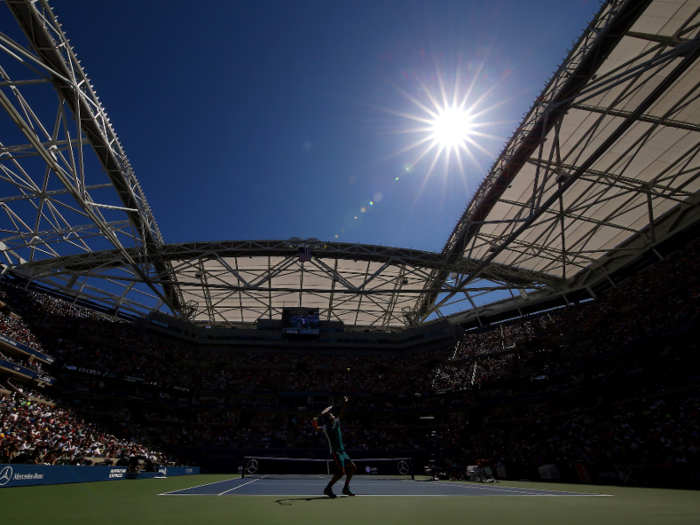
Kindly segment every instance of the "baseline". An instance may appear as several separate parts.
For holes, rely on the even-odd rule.
[[[237,482],[242,481],[242,478],[230,478],[223,480],[217,481],[176,490],[157,494],[158,496],[177,495],[207,495],[216,494],[219,492],[212,493],[208,493],[203,487],[210,487],[214,485],[227,484],[233,483]],[[183,494],[197,489],[204,489],[200,492],[188,494]]]

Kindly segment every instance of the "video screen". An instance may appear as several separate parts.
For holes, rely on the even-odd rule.
[[[309,309],[297,308],[295,309],[283,309],[282,324],[282,328],[283,334],[292,335],[319,335],[319,309]]]

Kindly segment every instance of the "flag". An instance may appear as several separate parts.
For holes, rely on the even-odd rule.
[[[298,248],[298,252],[299,262],[311,261],[311,250],[310,246],[306,245],[308,246],[301,246]]]

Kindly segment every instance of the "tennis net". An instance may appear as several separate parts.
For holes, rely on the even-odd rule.
[[[336,466],[333,459],[319,459],[249,456],[244,456],[241,471],[242,477],[259,478],[306,478],[310,476],[329,480],[336,472]],[[376,479],[414,479],[413,467],[411,458],[403,457],[399,458],[365,458],[352,460],[356,467],[355,477],[361,476]]]

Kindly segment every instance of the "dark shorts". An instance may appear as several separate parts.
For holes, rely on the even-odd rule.
[[[344,451],[332,451],[332,455],[338,469],[343,468],[347,465],[351,463],[352,461],[348,454]]]

